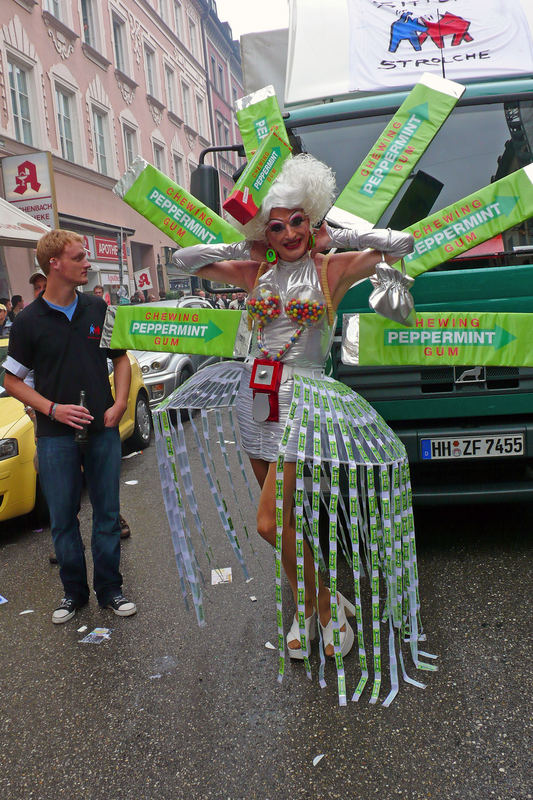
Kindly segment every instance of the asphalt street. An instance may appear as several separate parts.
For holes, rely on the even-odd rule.
[[[247,584],[222,534],[213,508],[207,524],[218,567],[232,567],[233,583],[206,586],[207,627],[199,629],[193,612],[184,608],[160,488],[154,445],[123,461],[121,506],[133,530],[122,551],[123,591],[138,603],[138,615],[124,620],[98,608],[95,598],[66,625],[52,625],[51,612],[62,595],[57,566],[49,565],[50,532],[35,531],[27,518],[0,525],[0,593],[8,602],[0,606],[0,797],[4,800],[82,800],[286,800],[364,800],[401,798],[405,800],[528,800],[533,797],[532,741],[531,564],[533,509],[521,507],[449,508],[416,514],[423,622],[429,639],[424,649],[438,653],[439,672],[429,675],[425,691],[405,684],[390,708],[369,705],[367,688],[360,703],[338,707],[334,666],[327,665],[325,690],[307,680],[301,664],[290,664],[282,685],[277,682],[277,652],[264,646],[276,642],[272,552],[261,540],[243,546],[253,580]],[[111,628],[110,638],[99,645],[80,643],[82,626]],[[84,541],[89,542],[90,508],[85,497],[80,516]],[[358,665],[352,653],[346,660],[348,682],[353,691]],[[253,531],[254,509],[243,501],[242,512]],[[291,607],[285,585],[285,608],[288,621]],[[202,562],[208,577],[212,566]]]

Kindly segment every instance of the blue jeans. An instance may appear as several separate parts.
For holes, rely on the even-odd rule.
[[[37,441],[40,482],[49,507],[52,536],[65,594],[71,596],[79,605],[87,602],[89,595],[85,559],[78,519],[83,481],[82,465],[93,511],[93,520],[91,545],[94,569],[93,584],[99,604],[104,606],[122,587],[122,577],[119,570],[120,558],[119,491],[121,456],[121,446],[118,428],[107,428],[89,435],[89,443],[81,447],[74,440],[74,435],[39,437]]]

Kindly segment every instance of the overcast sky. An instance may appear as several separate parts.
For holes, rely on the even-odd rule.
[[[271,30],[288,27],[288,0],[216,0],[219,20],[228,22],[232,29],[233,37],[238,40],[242,34],[258,31]]]

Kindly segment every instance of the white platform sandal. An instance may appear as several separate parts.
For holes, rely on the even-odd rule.
[[[339,592],[337,593],[338,603],[338,624],[340,629],[345,625],[347,629],[344,631],[340,630],[340,640],[341,653],[343,657],[351,650],[355,638],[353,628],[347,623],[347,616],[355,617],[355,607]],[[328,655],[326,652],[328,645],[334,646],[333,637],[333,621],[331,618],[326,626],[320,625],[322,633],[324,652]],[[328,657],[335,657],[333,653]]]
[[[301,647],[293,649],[289,647],[289,642],[297,641],[300,642],[300,631],[297,616],[295,613],[291,627],[286,637],[287,647],[288,652],[291,659],[303,660],[304,656],[304,652]],[[308,645],[308,653],[310,653],[310,646],[316,635],[316,626],[315,622],[316,618],[316,612],[314,610],[312,615],[305,619],[305,632]]]

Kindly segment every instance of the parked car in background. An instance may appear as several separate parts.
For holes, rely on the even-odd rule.
[[[157,405],[190,377],[199,369],[220,360],[218,357],[173,353],[145,351],[133,351],[140,365],[145,384],[148,390],[151,409]],[[178,308],[213,308],[212,303],[202,297],[190,295],[174,300],[166,300],[149,304],[155,306]]]
[[[35,444],[34,427],[21,402],[8,395],[3,388],[4,369],[0,367],[0,522],[33,512],[37,521],[44,521],[48,515],[46,502],[40,488],[34,465]],[[132,375],[127,408],[119,427],[121,440],[133,449],[143,449],[150,444],[152,425],[147,389],[144,384],[140,367],[134,356],[128,352],[132,370]],[[0,339],[0,365],[7,355],[8,339]],[[110,383],[114,393],[112,365],[110,360]]]

